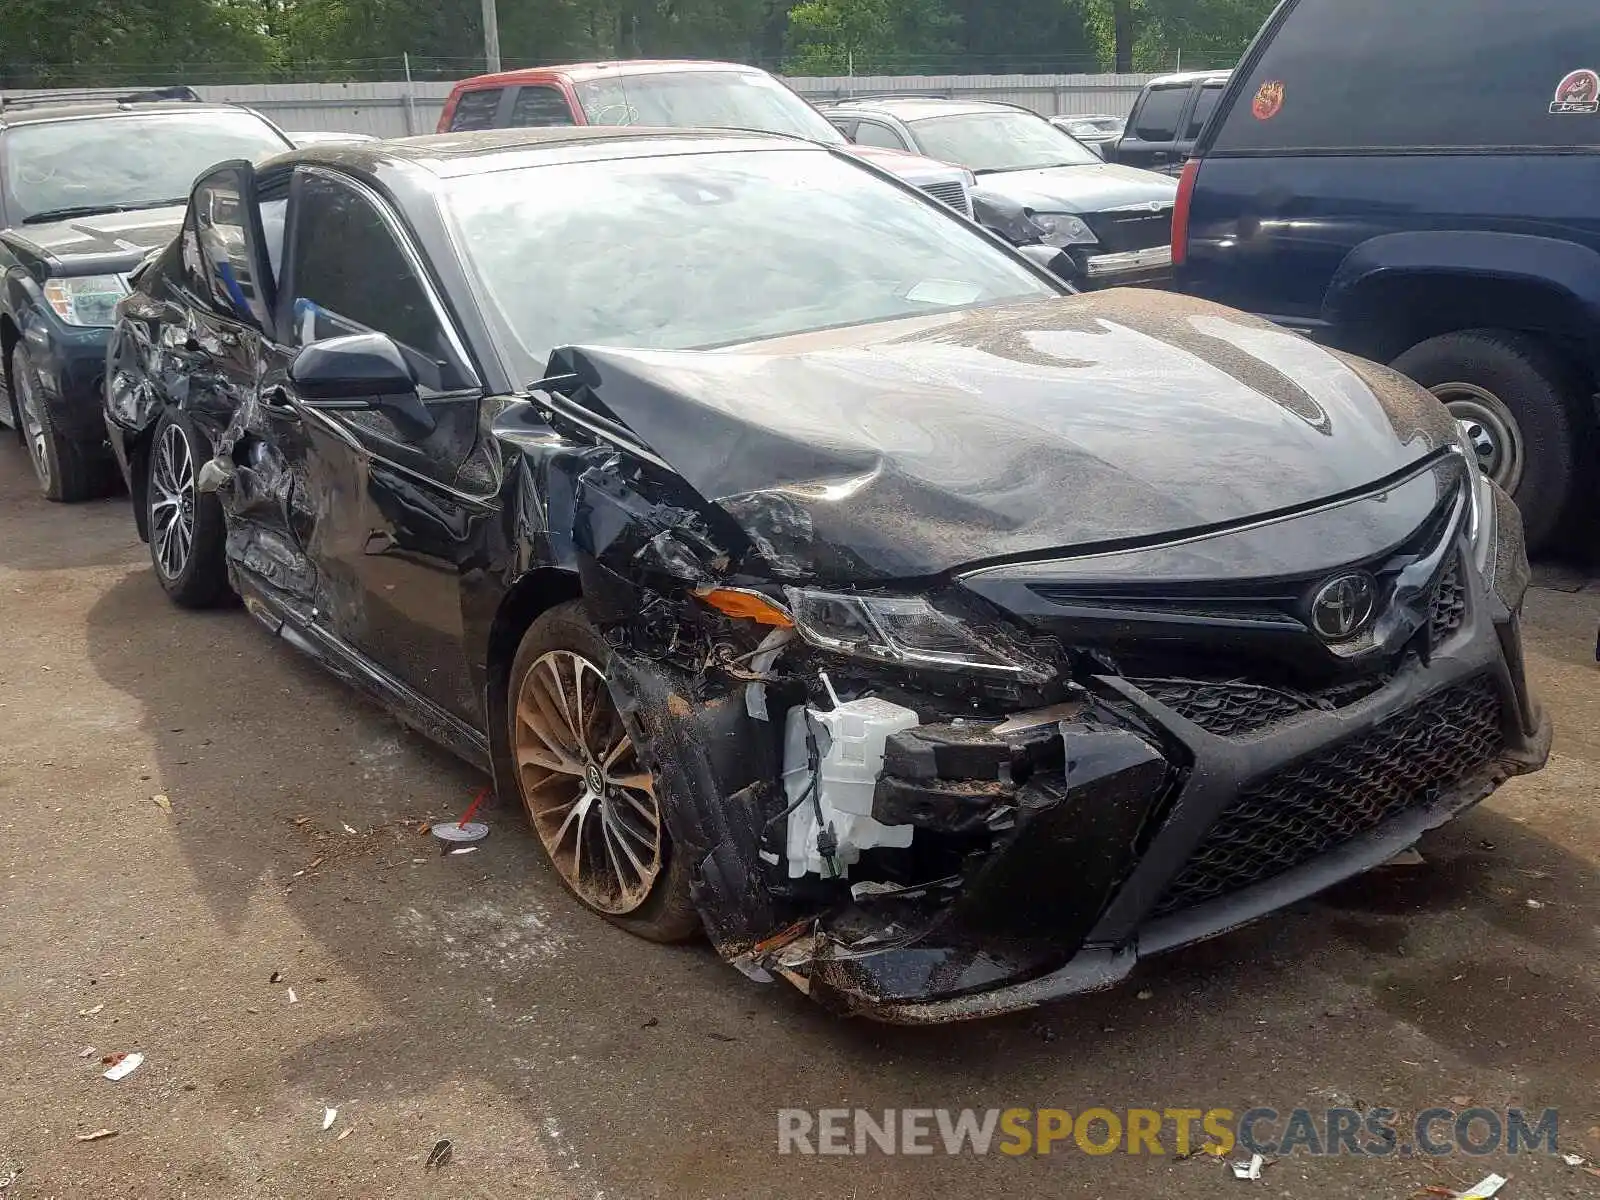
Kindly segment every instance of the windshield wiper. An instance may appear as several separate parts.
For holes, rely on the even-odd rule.
[[[186,203],[186,198],[181,197],[174,199],[165,199],[127,204],[107,204],[72,206],[42,211],[22,218],[23,225],[44,223],[98,215],[179,206]]]

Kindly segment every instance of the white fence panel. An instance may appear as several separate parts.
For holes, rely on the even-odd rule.
[[[433,132],[452,86],[449,82],[393,82],[203,85],[194,89],[206,100],[233,101],[254,107],[287,131],[356,132],[387,138]],[[914,95],[990,100],[1019,105],[1045,115],[1072,114],[1126,114],[1150,75],[1079,75],[990,75],[793,77],[786,80],[801,95],[816,102],[855,97]],[[5,96],[41,95],[17,90]],[[131,89],[105,89],[111,96]],[[62,94],[82,98],[83,91]]]

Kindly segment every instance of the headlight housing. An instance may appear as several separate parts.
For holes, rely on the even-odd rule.
[[[110,326],[115,324],[115,304],[130,291],[126,279],[120,275],[111,274],[48,279],[43,286],[44,295],[54,312],[66,323],[77,326]]]
[[[1043,682],[1049,675],[1039,665],[987,642],[961,621],[937,610],[923,596],[863,596],[788,587],[786,592],[797,630],[807,642],[825,650],[879,662],[940,670],[976,672],[1031,682]]]
[[[1087,224],[1079,217],[1069,214],[1030,213],[1026,215],[1041,244],[1064,249],[1075,246],[1098,245],[1098,240]]]

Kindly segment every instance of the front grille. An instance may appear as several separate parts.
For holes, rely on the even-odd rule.
[[[1436,646],[1441,644],[1462,627],[1465,621],[1467,605],[1467,593],[1459,559],[1452,563],[1435,589],[1430,605],[1430,631],[1432,644]]]
[[[940,202],[966,215],[971,214],[965,186],[960,180],[943,183],[936,183],[923,186],[922,190]]]
[[[1301,865],[1402,814],[1427,803],[1489,762],[1503,747],[1500,700],[1490,680],[1481,679],[1448,690],[1388,719],[1363,735],[1329,749],[1247,787],[1221,815],[1153,911],[1156,917],[1233,893]]]
[[[1156,212],[1141,210],[1086,214],[1083,218],[1097,237],[1105,253],[1114,253],[1141,250],[1170,244],[1172,239],[1172,208],[1168,206]]]
[[[1142,692],[1205,730],[1221,737],[1235,737],[1249,734],[1278,722],[1312,711],[1330,711],[1347,706],[1382,688],[1390,677],[1382,674],[1313,692],[1232,681],[1224,682],[1182,679],[1130,679]]]

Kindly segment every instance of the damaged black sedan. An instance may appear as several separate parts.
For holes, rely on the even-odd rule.
[[[182,235],[122,302],[108,371],[107,420],[161,584],[180,605],[206,606],[236,591],[256,618],[494,776],[501,797],[521,802],[557,875],[584,905],[642,936],[670,942],[705,932],[721,955],[757,980],[782,977],[834,1008],[907,1023],[984,1015],[1114,984],[1143,956],[1226,931],[1382,862],[1547,757],[1550,730],[1524,683],[1517,618],[1529,578],[1516,509],[1482,476],[1443,406],[1401,377],[1216,305],[1142,290],[1076,296],[940,205],[826,148],[758,136],[574,129],[309,148],[260,165],[225,164],[197,184]]]

